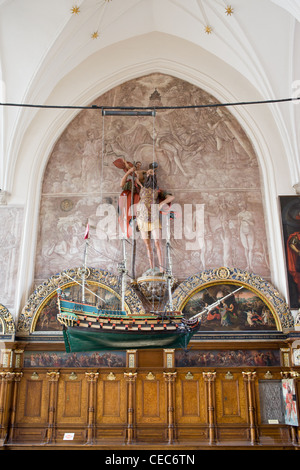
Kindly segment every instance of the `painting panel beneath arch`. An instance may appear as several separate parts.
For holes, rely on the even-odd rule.
[[[185,317],[190,318],[205,309],[205,308],[218,302],[221,298],[226,297],[223,301],[207,312],[203,314],[201,324],[201,331],[261,331],[277,330],[276,322],[273,314],[266,302],[254,292],[244,287],[240,288],[239,286],[226,283],[219,284],[211,285],[203,288],[194,294],[187,302],[183,309]]]
[[[87,283],[88,290],[85,291],[85,299],[87,303],[97,306],[105,306],[106,309],[113,310],[118,310],[120,307],[120,299],[115,295],[113,293],[99,285],[95,284]],[[62,326],[57,320],[57,314],[59,313],[57,303],[57,297],[55,293],[42,308],[37,319],[35,327],[35,331],[58,331],[62,330]],[[79,285],[73,285],[63,289],[64,294],[68,300],[69,299],[81,301],[82,289]]]

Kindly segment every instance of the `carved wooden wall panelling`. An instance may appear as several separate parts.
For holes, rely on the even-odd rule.
[[[296,379],[296,392],[299,396],[299,374],[285,367],[259,368],[249,370],[237,367],[230,370],[224,368],[170,367],[174,362],[170,360],[151,369],[142,366],[150,361],[151,352],[143,352],[132,369],[122,367],[97,369],[81,367],[73,368],[49,369],[45,367],[27,368],[0,372],[0,444],[10,447],[43,445],[53,447],[80,446],[84,445],[120,448],[125,445],[182,445],[203,448],[210,446],[248,446],[299,447],[299,428],[286,425],[282,422],[271,422],[275,415],[269,411],[278,395],[282,377]],[[272,384],[277,386],[276,393],[268,393]],[[277,414],[283,412],[277,399]],[[65,435],[72,435],[72,441],[66,442]],[[155,359],[160,363],[158,352]],[[266,417],[272,418],[270,423]]]
[[[124,372],[118,372],[114,371],[113,373],[106,372],[100,374],[97,391],[97,412],[96,416],[97,430],[97,440],[108,441],[125,440],[126,436],[127,412],[127,384],[124,376]]]
[[[247,440],[247,432],[248,428],[246,406],[246,397],[244,388],[242,375],[240,371],[227,374],[223,373],[217,374],[216,381],[216,402],[218,406],[216,408],[216,420],[218,427],[218,440],[231,440],[235,439],[242,440]]]
[[[57,419],[57,440],[63,440],[64,433],[70,432],[70,427],[74,433],[75,431],[75,441],[84,442],[86,437],[85,432],[85,428],[87,423],[88,405],[88,385],[84,371],[77,370],[73,373],[62,371],[59,379],[58,396]]]
[[[176,393],[175,402],[175,406],[176,412],[175,417],[177,438],[184,440],[188,438],[200,442],[206,441],[206,425],[207,421],[205,388],[202,373],[197,371],[192,373],[189,371],[183,372],[179,371],[178,374],[175,386]]]
[[[9,421],[9,412],[11,404],[12,389],[12,385],[14,376],[14,374],[10,372],[0,372],[0,445],[5,441],[7,432],[7,428]]]
[[[19,394],[16,415],[16,424],[14,436],[14,439],[21,442],[44,442],[45,440],[48,421],[49,397],[49,384],[46,377],[47,371],[41,371],[37,374],[32,371],[25,371],[19,386]]]
[[[166,385],[163,378],[162,371],[154,374],[151,372],[138,374],[136,384],[136,421],[139,425],[136,430],[136,438],[147,441],[165,441],[165,435],[167,419],[167,408]]]

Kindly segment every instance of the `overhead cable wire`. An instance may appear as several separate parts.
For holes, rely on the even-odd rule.
[[[20,107],[29,108],[52,109],[80,109],[101,110],[105,114],[106,110],[124,111],[130,112],[147,111],[167,110],[176,109],[192,109],[207,108],[222,107],[241,106],[265,104],[270,104],[299,101],[300,97],[290,97],[290,98],[250,101],[246,101],[222,103],[217,103],[193,105],[167,106],[142,107],[136,106],[113,106],[91,105],[87,106],[71,105],[44,105],[20,103],[0,103],[0,106],[7,107]]]

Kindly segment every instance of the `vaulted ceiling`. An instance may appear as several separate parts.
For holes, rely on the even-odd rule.
[[[228,84],[227,88],[233,99],[280,99],[289,97],[298,91],[292,89],[300,75],[298,38],[299,34],[300,0],[235,0],[231,2],[220,0],[0,0],[0,102],[18,103],[68,105],[88,104],[89,98],[83,91],[92,86],[91,76],[108,67],[109,58],[117,53],[120,60],[120,67],[125,67],[124,61],[140,63],[144,61],[158,63],[167,59],[166,47],[173,47],[173,65],[176,69],[176,52],[184,44],[184,54],[197,62],[198,55],[203,62],[194,68],[198,70],[202,67],[204,75],[213,75],[207,68],[209,62],[219,64],[218,71],[210,78],[222,82],[222,66],[235,70],[235,80]],[[0,147],[2,153],[1,164],[0,186],[12,189],[13,183],[12,167],[25,133],[35,114],[19,107],[1,107],[0,112],[2,141]],[[285,148],[292,180],[299,171],[297,117],[299,112],[297,107],[283,105],[273,105],[272,112]],[[81,82],[82,93],[77,89],[73,94],[62,93],[54,98],[53,91],[68,77],[69,84],[65,88],[73,87],[72,76],[80,66],[86,68],[86,82]],[[132,58],[133,50],[140,42],[144,48],[144,57],[138,53]],[[93,62],[99,67],[96,71],[91,66]],[[147,41],[141,42],[147,36]]]
[[[25,210],[20,272],[17,288],[17,308],[29,292],[32,284],[41,184],[49,155],[63,131],[79,111],[75,110],[20,107],[18,104],[68,106],[84,106],[90,104],[105,92],[128,80],[156,72],[165,73],[187,81],[207,91],[222,103],[248,101],[279,100],[292,97],[300,97],[300,27],[300,0],[194,0],[0,0],[0,124],[0,189],[6,191],[8,204],[22,206]],[[272,260],[273,282],[282,293],[286,290],[278,200],[279,194],[294,194],[293,186],[300,180],[299,131],[300,103],[257,104],[230,108],[252,142],[260,163],[266,207],[266,223]]]
[[[41,77],[43,71],[51,74],[57,81],[82,61],[96,52],[113,44],[151,32],[157,31],[181,38],[191,42],[224,60],[243,74],[264,94],[271,98],[290,91],[290,84],[281,79],[293,73],[292,56],[294,37],[295,18],[300,15],[299,2],[282,0],[240,0],[230,5],[222,0],[109,0],[33,0],[0,0],[1,14],[1,50],[2,78],[5,82],[7,98],[22,101],[27,98],[34,80]]]

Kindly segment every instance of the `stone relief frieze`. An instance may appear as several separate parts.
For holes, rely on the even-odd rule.
[[[214,108],[157,110],[156,117],[110,116],[103,117],[100,110],[83,110],[71,122],[58,140],[48,161],[43,182],[39,221],[35,274],[36,284],[57,273],[81,263],[83,255],[83,236],[87,219],[90,224],[90,237],[91,251],[89,265],[116,273],[122,254],[121,242],[117,238],[104,234],[98,205],[107,203],[117,211],[121,177],[125,174],[112,163],[121,156],[130,162],[141,161],[145,170],[153,160],[158,162],[157,176],[160,187],[175,196],[174,204],[182,209],[180,220],[182,230],[175,234],[172,224],[172,248],[174,276],[180,281],[202,270],[211,269],[219,265],[233,266],[256,273],[266,278],[270,278],[270,273],[260,173],[256,155],[248,138],[241,126],[227,108]],[[191,84],[170,76],[157,73],[129,81],[107,92],[92,103],[101,106],[173,106],[218,103],[211,95]],[[137,239],[136,272],[138,276],[145,270],[147,263],[142,241]],[[203,217],[197,225],[196,207],[203,207]],[[183,210],[186,205],[192,210],[187,213]]]
[[[16,281],[18,277],[18,270],[23,223],[23,208],[19,207],[12,207],[8,205],[0,205],[0,219],[4,222],[0,224],[0,262],[1,268],[0,273],[1,301],[6,307],[12,311],[15,305],[15,293]]]

